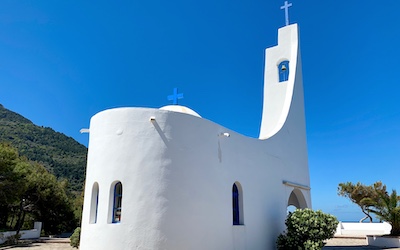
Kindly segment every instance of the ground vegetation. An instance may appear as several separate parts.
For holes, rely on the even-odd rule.
[[[323,213],[321,210],[316,211],[309,209],[297,209],[293,212],[290,211],[285,222],[286,227],[286,231],[278,236],[277,243],[277,248],[280,250],[321,250],[325,244],[324,242],[334,236],[338,223],[337,219],[332,215]]]
[[[76,198],[68,189],[68,181],[64,179],[59,180],[42,165],[36,162],[29,161],[26,157],[20,156],[16,148],[7,143],[0,143],[0,229],[5,230],[9,229],[16,230],[18,234],[21,229],[26,228],[32,228],[34,221],[42,221],[45,234],[59,234],[57,233],[72,231],[77,225],[78,219],[77,214],[73,212],[76,210],[75,203]]]

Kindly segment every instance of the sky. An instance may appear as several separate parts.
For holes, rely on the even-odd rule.
[[[250,137],[258,137],[261,120],[263,92],[264,49],[277,44],[277,30],[285,25],[284,11],[280,9],[284,0],[229,0],[203,0],[89,1],[1,0],[0,5],[0,104],[7,108],[24,116],[38,125],[48,127],[72,137],[87,147],[89,134],[79,134],[80,129],[89,127],[90,117],[103,110],[118,107],[161,107],[170,103],[167,99],[175,87],[185,95],[180,104],[191,108],[207,119]],[[357,221],[364,216],[358,208],[345,198],[337,196],[337,185],[342,182],[361,182],[368,185],[381,180],[388,188],[400,190],[399,174],[400,160],[400,82],[398,77],[400,52],[399,0],[380,1],[292,0],[289,12],[290,23],[298,23],[300,30],[300,42],[302,61],[309,163],[313,209],[318,209],[336,216],[342,221]]]

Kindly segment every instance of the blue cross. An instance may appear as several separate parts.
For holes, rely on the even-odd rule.
[[[183,99],[183,93],[178,93],[178,88],[174,88],[173,93],[173,94],[168,96],[168,100],[171,101],[173,101],[173,105],[177,105],[178,104],[178,100],[181,99]]]
[[[280,8],[285,10],[285,22],[287,27],[289,24],[289,15],[288,10],[290,6],[291,8],[292,4],[293,3],[288,3],[288,1],[285,1],[284,6],[281,6]]]

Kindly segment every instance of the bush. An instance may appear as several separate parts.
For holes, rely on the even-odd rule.
[[[5,238],[5,242],[1,245],[7,246],[10,245],[14,245],[18,244],[19,239],[21,238],[21,234],[17,234],[8,236],[9,237],[4,237],[4,234],[2,233],[0,233],[0,239],[4,240]]]
[[[75,232],[71,235],[70,240],[70,245],[75,248],[78,248],[80,244],[80,233],[81,229],[82,228],[78,227],[73,231]]]
[[[288,216],[285,222],[287,229],[285,233],[279,235],[277,241],[277,248],[283,250],[289,250],[293,249],[298,250],[317,250],[322,249],[325,244],[324,240],[332,238],[336,230],[338,222],[336,218],[332,215],[323,213],[322,211],[314,211],[310,209],[298,209],[293,212],[289,212]]]

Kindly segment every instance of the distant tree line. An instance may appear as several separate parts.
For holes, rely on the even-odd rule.
[[[0,230],[14,229],[18,231],[22,228],[32,228],[34,220],[43,222],[43,229],[46,234],[56,234],[67,231],[71,233],[80,222],[82,209],[83,197],[80,192],[72,192],[68,187],[68,179],[59,179],[45,168],[42,164],[28,160],[25,156],[20,156],[17,149],[9,144],[5,143],[0,143]]]

